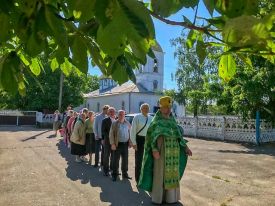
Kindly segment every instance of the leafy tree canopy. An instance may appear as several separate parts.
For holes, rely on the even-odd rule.
[[[275,74],[274,65],[272,64],[266,59],[262,57],[249,55],[251,60],[250,64],[244,63],[240,57],[236,55],[236,73],[234,78],[227,82],[217,77],[216,57],[221,51],[219,48],[213,47],[207,49],[207,56],[203,64],[199,64],[199,57],[195,56],[196,45],[194,45],[188,49],[188,41],[183,34],[182,36],[172,40],[172,44],[176,47],[175,56],[177,57],[178,63],[177,71],[175,76],[178,86],[178,91],[168,91],[169,94],[179,101],[184,103],[187,109],[192,111],[195,117],[198,114],[222,114],[230,115],[231,114],[240,115],[245,118],[255,118],[256,111],[260,111],[262,118],[274,120],[275,116]]]
[[[220,80],[217,76],[217,59],[215,58],[221,51],[221,49],[214,47],[208,47],[205,52],[207,54],[204,61],[202,63],[199,57],[196,53],[197,48],[201,45],[197,41],[191,48],[187,39],[186,41],[186,35],[183,33],[181,36],[171,41],[172,45],[176,47],[175,56],[178,61],[178,65],[177,70],[175,76],[177,83],[178,87],[178,91],[175,96],[179,101],[183,103],[190,108],[196,117],[199,113],[206,113],[207,108],[211,103],[211,101],[215,101],[218,96],[219,96],[221,91],[218,86]],[[207,40],[206,38],[203,39]]]
[[[51,70],[48,66],[45,66],[44,70],[38,77],[34,77],[30,74],[25,75],[26,80],[28,88],[24,96],[18,95],[20,94],[12,95],[4,91],[0,91],[0,109],[15,109],[26,110],[43,111],[44,109],[48,110],[52,112],[58,108],[58,102],[59,88],[60,74],[60,70],[53,72]],[[82,94],[93,91],[99,88],[99,80],[97,76],[87,75],[82,74],[80,75],[72,73],[64,79],[63,90],[62,107],[62,111],[65,110],[67,105],[77,106],[82,104],[84,100]]]
[[[248,67],[244,65],[240,65],[241,63],[239,62],[239,68],[243,69],[237,69],[235,78],[228,82],[228,84],[224,84],[224,89],[222,93],[222,97],[231,97],[232,101],[231,100],[232,107],[237,114],[240,114],[244,117],[255,118],[256,111],[260,111],[261,117],[267,119],[271,119],[274,123],[275,117],[275,75],[274,68],[269,62],[264,59],[260,57],[255,57],[251,59],[252,61],[253,67]]]
[[[228,82],[234,75],[236,70],[235,54],[240,55],[245,63],[250,63],[249,57],[244,56],[248,53],[264,57],[273,64],[275,60],[275,45],[274,41],[275,35],[275,17],[274,2],[258,0],[202,0],[212,17],[208,18],[200,17],[197,11],[200,0],[153,0],[144,2],[136,0],[8,0],[0,0],[0,22],[1,26],[0,41],[0,88],[14,94],[18,90],[21,95],[26,94],[26,74],[31,73],[38,76],[44,68],[41,58],[45,58],[49,60],[53,72],[59,68],[67,75],[76,70],[87,73],[89,63],[98,66],[105,75],[110,76],[120,84],[130,79],[135,81],[133,70],[140,64],[146,64],[146,55],[154,57],[152,50],[155,43],[155,32],[152,17],[156,18],[168,24],[177,25],[190,29],[187,39],[190,48],[196,42],[196,51],[200,64],[205,60],[207,46],[219,45],[224,51],[220,58],[219,75]],[[191,8],[195,10],[196,16],[193,22],[184,17],[182,22],[171,21],[166,18],[179,11],[183,8]],[[195,20],[199,17],[208,23],[202,26]],[[211,41],[204,41],[202,33],[212,37]],[[213,17],[213,11],[219,12],[219,16]],[[268,3],[268,7],[262,5]]]

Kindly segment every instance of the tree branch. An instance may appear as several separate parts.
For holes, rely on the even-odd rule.
[[[63,17],[57,13],[54,13],[54,14],[56,17],[61,19],[65,21],[69,21],[70,22],[75,20],[74,16],[72,16],[68,18]]]
[[[197,5],[194,18],[193,25],[195,25],[197,17],[198,7],[198,5]]]
[[[215,32],[220,32],[223,30],[218,30],[208,29],[204,27],[199,27],[192,24],[190,24],[186,22],[178,22],[167,19],[164,18],[158,15],[152,11],[148,9],[148,10],[150,14],[151,15],[157,19],[165,23],[170,25],[181,26],[191,29],[199,31],[204,33]]]

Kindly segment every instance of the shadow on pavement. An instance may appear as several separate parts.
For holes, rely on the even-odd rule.
[[[25,126],[21,125],[23,126],[9,125],[0,125],[0,131],[9,132],[15,132],[30,131],[45,131],[45,129],[39,128],[38,128],[34,125],[23,125]],[[49,131],[51,131],[50,129]]]
[[[100,200],[103,202],[109,202],[113,206],[128,206],[133,205],[131,206],[146,205],[151,205],[151,200],[148,194],[141,190],[137,191],[133,191],[133,189],[130,180],[118,180],[113,183],[110,177],[105,177],[99,168],[95,168],[87,164],[83,163],[76,163],[74,160],[74,156],[70,154],[70,150],[66,147],[62,140],[57,145],[59,150],[62,157],[66,159],[68,166],[66,169],[67,177],[73,181],[80,180],[82,184],[89,184],[93,187],[101,187]]]
[[[48,131],[44,131],[40,133],[27,138],[20,140],[23,142],[34,139],[36,139],[36,137],[37,137],[50,131],[51,130],[46,130]],[[52,136],[51,134],[48,138],[51,136]]]
[[[48,139],[52,138],[56,138],[56,135],[52,134],[53,135],[50,135],[46,138],[50,138]]]
[[[272,156],[275,156],[275,144],[273,143],[263,144],[259,146],[249,144],[245,143],[240,144],[245,147],[248,150],[218,150],[218,152],[224,153],[228,153],[245,154],[252,154],[256,155],[261,154]]]

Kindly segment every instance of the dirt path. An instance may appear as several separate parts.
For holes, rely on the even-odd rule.
[[[35,128],[0,127],[0,205],[36,205],[64,205],[68,206],[105,205],[124,206],[150,205],[150,197],[145,192],[137,190],[134,180],[124,180],[113,183],[110,178],[105,178],[99,170],[83,163],[76,163],[63,143],[52,137],[52,131],[33,129]],[[270,206],[275,205],[275,145],[270,145],[259,147],[238,144],[192,139],[188,139],[194,155],[189,161],[185,175],[181,182],[181,189],[182,205],[190,206],[197,205],[202,206],[207,205],[224,206],[229,205],[254,206]],[[134,177],[134,152],[130,149],[129,164],[129,175]]]

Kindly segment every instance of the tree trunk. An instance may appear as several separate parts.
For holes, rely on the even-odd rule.
[[[195,101],[193,113],[195,118],[198,114],[198,106],[197,101]]]
[[[61,111],[62,99],[63,88],[64,76],[63,72],[61,71],[60,77],[60,81],[59,96],[59,101],[58,110]]]

